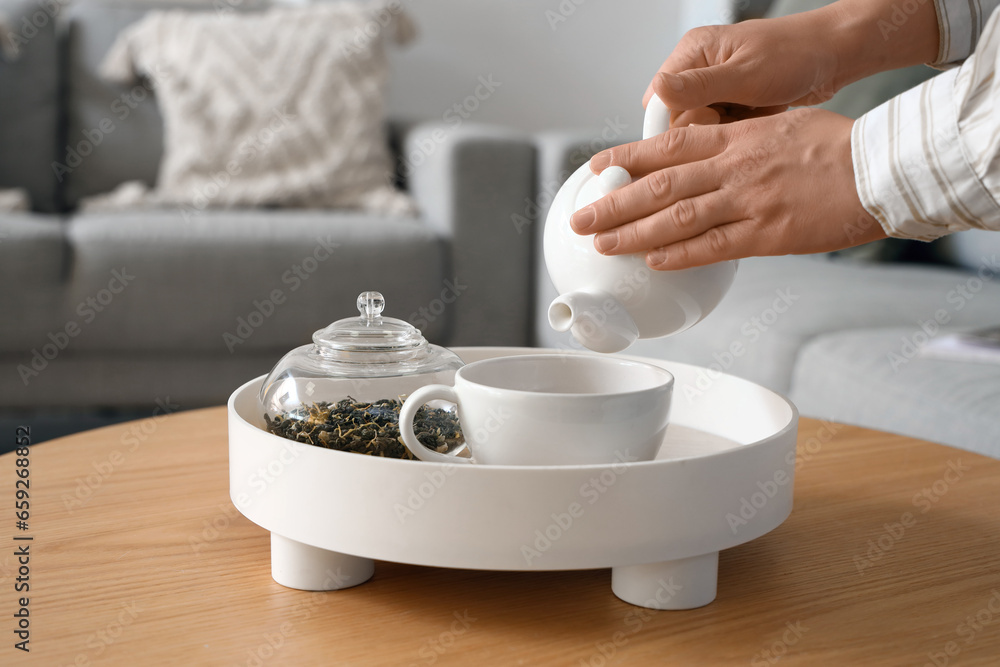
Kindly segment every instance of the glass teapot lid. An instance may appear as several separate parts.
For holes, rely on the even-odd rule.
[[[360,293],[357,300],[357,308],[361,316],[341,319],[314,333],[312,338],[319,352],[325,356],[336,357],[340,353],[363,352],[381,352],[385,353],[400,352],[417,349],[427,346],[427,342],[419,330],[403,320],[381,316],[386,304],[382,293],[371,291]]]
[[[386,301],[380,292],[368,291],[360,294],[357,300],[358,316],[341,319],[313,333],[313,344],[299,347],[286,354],[273,369],[261,389],[262,400],[275,382],[290,377],[374,378],[415,375],[459,368],[464,364],[458,356],[445,348],[430,344],[417,328],[404,321],[382,315]]]

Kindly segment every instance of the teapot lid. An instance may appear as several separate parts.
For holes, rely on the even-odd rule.
[[[358,316],[341,319],[314,333],[312,343],[291,350],[275,365],[261,389],[261,400],[265,401],[267,393],[285,377],[332,378],[385,378],[437,372],[444,369],[457,369],[463,365],[461,359],[448,349],[429,343],[418,329],[405,321],[383,316],[386,301],[381,293],[367,290],[357,297]]]
[[[406,322],[398,319],[381,316],[385,306],[385,300],[382,294],[376,291],[366,291],[359,295],[356,302],[360,316],[341,319],[314,333],[312,339],[321,354],[334,356],[339,352],[389,352],[411,350],[427,346],[427,341],[418,329]]]
[[[305,344],[290,351],[279,360],[261,386],[258,400],[264,414],[282,414],[303,407],[309,400],[337,400],[376,388],[390,398],[410,391],[395,383],[400,378],[434,374],[444,371],[453,371],[463,366],[462,360],[451,350],[429,343],[418,329],[405,321],[383,316],[386,301],[381,293],[374,291],[361,292],[356,300],[359,316],[341,319],[313,333],[313,344]]]

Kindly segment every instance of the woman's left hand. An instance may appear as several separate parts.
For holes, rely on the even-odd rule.
[[[678,127],[646,140],[609,149],[595,155],[590,164],[595,174],[612,165],[623,167],[637,180],[572,215],[571,226],[579,235],[595,234],[594,245],[604,255],[646,253],[646,263],[655,270],[676,270],[752,256],[815,253],[845,248],[887,237],[880,225],[862,206],[856,189],[851,152],[851,119],[831,112],[817,109],[797,109],[788,112],[726,124]]]

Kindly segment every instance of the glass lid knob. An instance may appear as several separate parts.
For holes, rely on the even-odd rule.
[[[376,291],[366,291],[359,295],[357,301],[357,307],[360,312],[362,321],[367,325],[377,325],[381,319],[381,314],[385,306],[385,300],[382,294]]]

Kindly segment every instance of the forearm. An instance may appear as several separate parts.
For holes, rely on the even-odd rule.
[[[922,64],[944,67],[964,61],[975,49],[984,26],[1000,0],[841,0],[809,13],[814,15],[811,20],[827,31],[837,63],[833,86],[836,91],[848,84],[879,72]]]
[[[825,24],[837,62],[835,79],[832,83],[835,90],[876,73],[926,63],[933,63],[938,59],[940,32],[935,0],[840,0],[815,11],[814,20]]]

